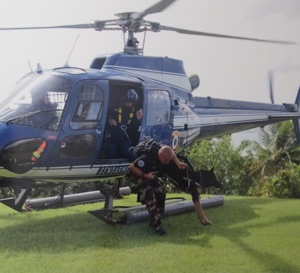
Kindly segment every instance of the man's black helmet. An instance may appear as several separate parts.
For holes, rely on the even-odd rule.
[[[123,96],[122,100],[126,102],[131,102],[136,103],[138,100],[138,95],[134,89],[129,89],[125,95]]]

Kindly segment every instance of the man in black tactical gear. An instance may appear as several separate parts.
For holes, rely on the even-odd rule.
[[[171,182],[177,187],[181,189],[186,189],[191,194],[195,209],[199,220],[202,225],[211,225],[212,223],[206,216],[199,199],[200,193],[200,189],[195,180],[202,180],[197,177],[198,172],[193,172],[188,168],[186,164],[180,161],[173,150],[168,146],[163,146],[159,144],[152,139],[145,139],[133,149],[133,161],[129,167],[130,170],[137,183],[138,197],[138,201],[146,204],[150,217],[150,226],[154,228],[155,234],[162,235],[166,233],[161,226],[161,218],[164,212],[166,192],[161,180],[156,174],[159,172],[166,177],[171,178]],[[209,185],[206,186],[220,186],[212,170],[211,170],[206,178]],[[191,180],[184,174],[188,172],[194,176],[189,183],[189,187],[186,186],[187,180]]]
[[[106,158],[129,158],[130,154],[129,148],[137,144],[138,140],[139,132],[139,128],[141,124],[141,120],[143,116],[142,109],[136,111],[135,106],[138,100],[138,95],[135,90],[129,89],[126,93],[122,98],[120,103],[118,107],[110,110],[108,117],[108,122],[107,127],[109,131],[109,137],[106,146],[105,152]]]
[[[165,233],[164,229],[161,226],[161,218],[164,212],[166,192],[161,180],[157,177],[157,173],[162,166],[169,164],[170,161],[172,161],[181,169],[187,168],[186,167],[185,163],[180,162],[173,150],[168,146],[162,146],[158,145],[147,151],[142,155],[137,158],[130,164],[129,168],[135,179],[137,183],[138,197],[138,201],[139,201],[146,205],[148,211],[150,216],[150,227],[154,228],[155,234],[160,235],[164,235]]]

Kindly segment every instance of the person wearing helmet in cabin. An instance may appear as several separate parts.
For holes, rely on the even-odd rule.
[[[139,140],[139,130],[141,122],[143,115],[142,109],[135,109],[138,99],[138,95],[134,89],[129,89],[121,99],[120,103],[118,107],[111,110],[108,116],[107,129],[108,127],[109,135],[106,145],[105,154],[106,158],[130,158],[130,148],[136,145]]]
[[[34,113],[35,113],[32,117],[32,124],[36,126],[48,127],[53,121],[55,117],[56,119],[56,109],[58,105],[57,103],[51,103],[47,92],[40,92],[38,93],[33,93],[31,94],[32,98],[32,102],[30,107],[30,111]]]

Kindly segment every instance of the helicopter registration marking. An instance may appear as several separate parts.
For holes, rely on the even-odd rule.
[[[100,167],[97,173],[98,175],[109,174],[122,174],[126,172],[127,172],[128,168],[128,166],[109,166],[105,167]]]

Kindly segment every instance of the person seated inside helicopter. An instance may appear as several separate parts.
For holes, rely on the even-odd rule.
[[[139,139],[139,133],[141,122],[143,115],[142,109],[135,109],[138,100],[138,96],[137,92],[133,89],[129,89],[126,93],[122,98],[117,108],[112,108],[109,112],[107,124],[108,132],[108,137],[105,149],[105,157],[109,159],[114,158],[130,158],[130,148],[138,143]]]
[[[34,113],[33,114],[31,120],[32,125],[44,127],[49,127],[51,123],[53,123],[57,118],[56,113],[56,109],[58,105],[57,103],[51,103],[47,92],[41,92],[37,93],[33,93],[31,94],[32,98],[32,102],[30,108],[30,112]]]

